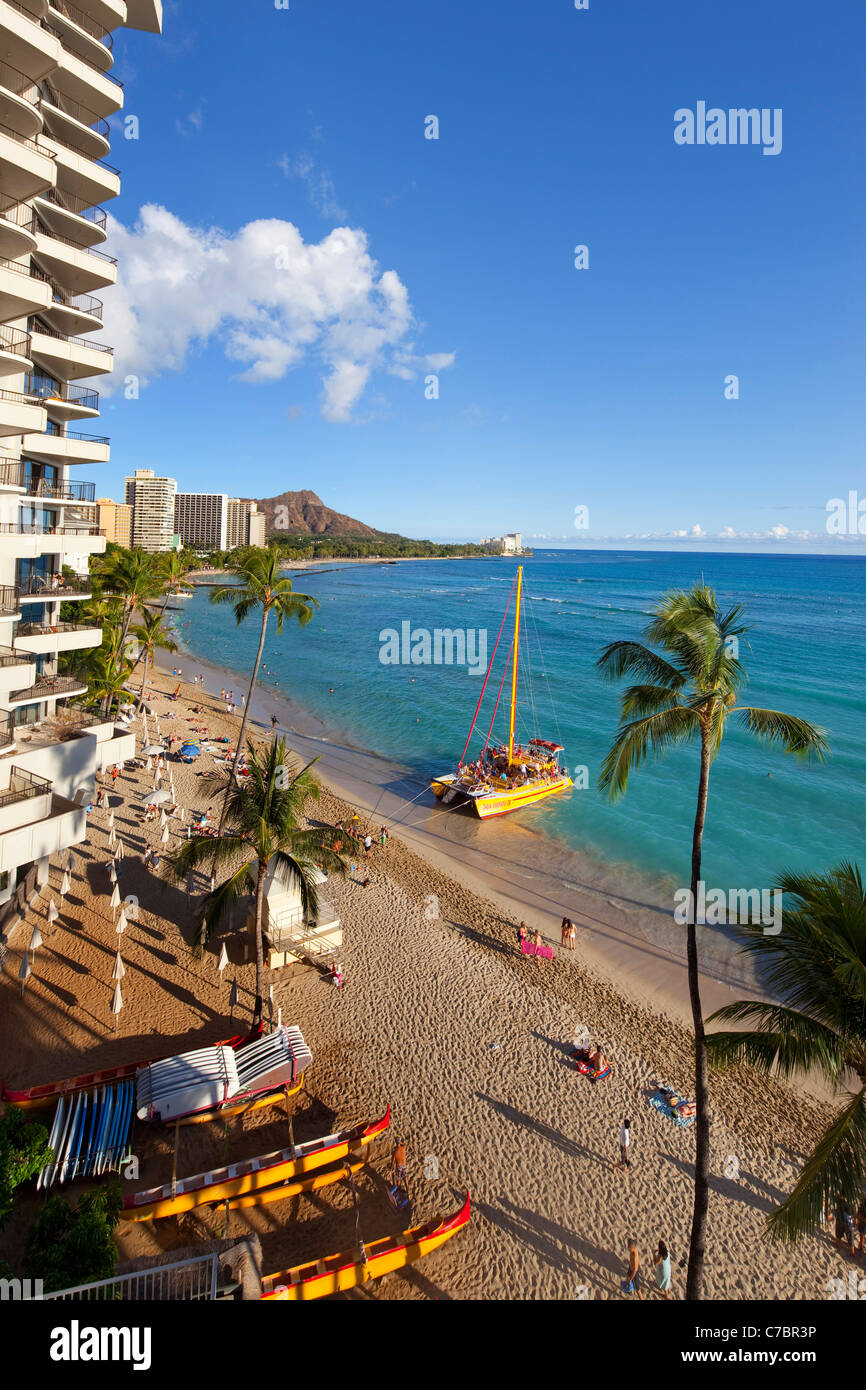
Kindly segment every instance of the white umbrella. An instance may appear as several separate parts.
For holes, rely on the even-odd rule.
[[[51,899],[49,905],[47,914],[49,923],[53,924],[59,916],[59,911],[53,899]]]
[[[34,953],[43,943],[42,936],[38,924],[35,923],[29,945],[29,951]]]
[[[161,781],[162,777],[162,773],[160,768],[158,765],[155,772],[155,780],[158,785]]]
[[[113,850],[117,843],[117,838],[113,829],[109,836],[108,843],[108,847]]]
[[[225,943],[223,943],[218,963],[218,968],[220,975],[228,963],[228,957]]]
[[[122,1009],[123,1005],[122,996],[119,979],[116,984],[111,1006],[111,1011],[115,1018],[115,1030],[117,1026],[117,1017]]]
[[[69,893],[70,885],[70,879],[68,871],[64,871],[60,891],[61,898],[62,897]]]
[[[32,972],[28,953],[25,952],[19,968],[18,977],[22,985],[22,998],[26,982]]]
[[[169,829],[167,823],[161,838],[161,843],[164,845],[168,844],[170,840],[170,834]]]
[[[124,858],[124,851],[123,842],[119,839],[115,853],[115,859],[119,861]]]
[[[159,822],[161,827],[164,828],[167,824],[167,818],[164,809],[160,814],[160,818]]]
[[[127,919],[125,914],[125,910],[121,908],[116,928],[116,933],[121,935],[125,931],[127,924]]]
[[[147,804],[152,805],[159,805],[171,801],[171,796],[170,792],[164,789],[155,788],[145,794],[144,799]]]
[[[120,906],[120,897],[118,888],[116,882],[111,896],[110,903],[111,908],[114,909]]]
[[[112,809],[109,814],[107,822],[107,827],[109,830],[113,829],[115,821],[114,810]]]
[[[126,972],[121,957],[120,949],[118,948],[112,974],[112,980],[118,981],[124,977]]]
[[[109,879],[112,884],[117,885],[117,875],[115,867],[113,862],[109,862]]]
[[[70,871],[73,869],[75,861],[75,853],[71,847],[66,851],[65,865],[66,869]]]
[[[142,750],[145,756],[161,756],[164,750],[162,744],[151,743]]]
[[[151,757],[148,756],[146,763],[146,770],[151,771],[153,766]]]
[[[118,709],[125,711],[134,711],[135,707],[134,703],[130,702],[125,702],[120,705]]]
[[[178,817],[181,823],[185,823],[185,808],[180,807],[178,811]]]

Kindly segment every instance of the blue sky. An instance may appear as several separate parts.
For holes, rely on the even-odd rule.
[[[121,289],[105,293],[107,338],[118,346],[118,376],[142,379],[138,400],[117,389],[103,403],[113,458],[98,487],[119,497],[126,472],[145,465],[172,474],[183,488],[259,496],[308,487],[337,509],[404,534],[474,538],[507,530],[578,543],[651,536],[705,549],[721,532],[732,547],[826,546],[826,501],[866,489],[863,401],[864,358],[862,10],[846,2],[592,0],[584,12],[567,0],[443,0],[431,7],[390,0],[291,0],[287,11],[266,0],[167,0],[163,38],[119,32],[114,73],[126,83],[126,112],[139,116],[140,139],[126,140],[116,120],[111,158],[124,176],[111,243],[120,260]],[[717,106],[783,109],[782,152],[768,157],[759,146],[677,146],[674,111]],[[589,269],[574,269],[575,245],[589,246]],[[424,139],[426,116],[439,117],[439,140]],[[425,381],[436,368],[439,399],[425,398]],[[724,398],[728,375],[739,377],[739,400]],[[576,506],[588,507],[588,526],[574,530]]]

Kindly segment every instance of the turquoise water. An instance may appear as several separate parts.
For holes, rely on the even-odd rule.
[[[702,578],[715,587],[722,605],[744,602],[750,630],[739,653],[751,676],[744,699],[805,717],[827,729],[833,754],[822,764],[802,764],[760,744],[733,724],[712,770],[703,875],[710,886],[763,886],[784,868],[823,870],[847,857],[866,863],[866,752],[863,665],[866,631],[866,561],[860,558],[539,551],[525,563],[526,636],[540,736],[562,739],[568,768],[587,767],[590,787],[519,814],[522,821],[571,845],[654,874],[687,875],[698,770],[696,748],[682,748],[632,774],[627,796],[612,805],[595,782],[618,718],[617,688],[602,681],[593,666],[607,641],[639,637],[655,601],[668,588],[689,586]],[[295,699],[360,745],[408,765],[421,778],[451,769],[463,746],[484,679],[452,665],[382,665],[379,632],[409,621],[413,628],[486,628],[490,653],[516,570],[516,561],[491,559],[359,566],[297,574],[294,587],[317,596],[321,606],[307,629],[288,624],[281,638],[270,628],[261,683]],[[204,589],[174,615],[184,647],[210,661],[243,673],[251,669],[259,633],[256,616],[237,629],[230,608],[212,606]],[[485,736],[511,636],[505,631],[477,726]],[[517,728],[528,737],[532,712],[524,684]],[[506,732],[507,681],[494,732]],[[235,700],[246,682],[237,678]]]

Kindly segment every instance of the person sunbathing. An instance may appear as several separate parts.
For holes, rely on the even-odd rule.
[[[688,1102],[675,1091],[665,1087],[659,1087],[661,1095],[672,1110],[681,1117],[685,1118],[696,1116],[696,1103]]]
[[[595,1071],[600,1072],[605,1070],[609,1064],[600,1047],[593,1048],[591,1044],[588,1050],[588,1060],[590,1065]]]

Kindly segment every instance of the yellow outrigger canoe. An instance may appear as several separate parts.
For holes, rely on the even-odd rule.
[[[470,1217],[470,1197],[468,1192],[462,1209],[442,1221],[433,1220],[393,1236],[367,1243],[363,1248],[363,1256],[357,1251],[343,1252],[264,1277],[262,1299],[274,1300],[307,1301],[346,1291],[413,1263],[435,1250],[468,1224]]]
[[[390,1106],[383,1117],[371,1124],[361,1125],[289,1148],[181,1179],[175,1183],[134,1193],[126,1199],[121,1219],[135,1221],[176,1215],[202,1205],[218,1204],[246,1194],[274,1187],[350,1155],[354,1156],[387,1129],[390,1123]]]
[[[228,1201],[225,1205],[229,1210],[237,1210],[282,1201],[294,1196],[320,1190],[350,1176],[355,1177],[366,1165],[366,1156],[354,1162],[344,1162],[312,1177],[300,1181],[283,1183],[274,1188],[270,1188]]]

